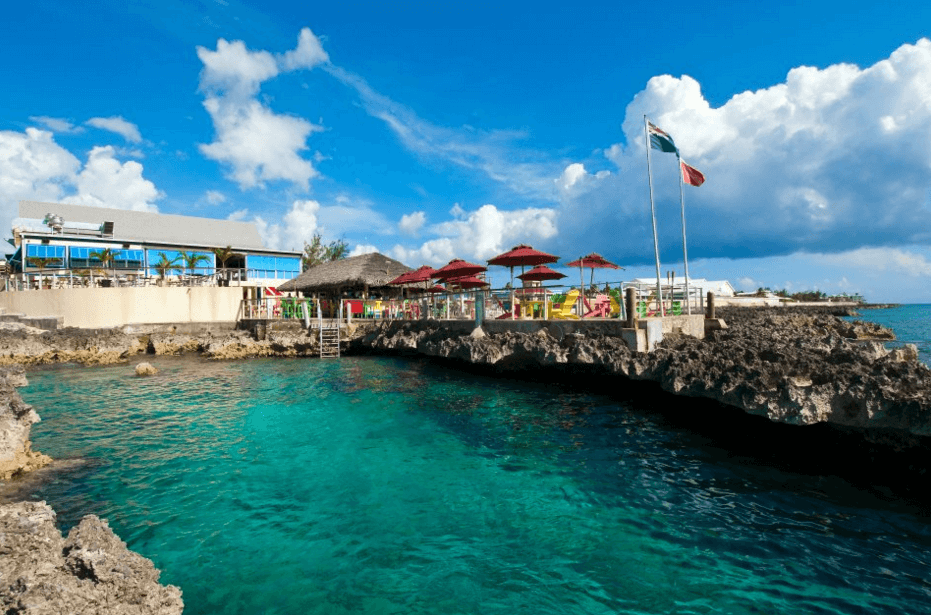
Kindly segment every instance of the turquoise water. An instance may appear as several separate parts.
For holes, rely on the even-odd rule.
[[[854,318],[844,318],[848,320],[862,320],[876,323],[892,329],[896,333],[897,341],[887,343],[887,347],[894,348],[907,343],[915,344],[918,348],[920,360],[931,368],[931,304],[906,304],[893,308],[869,310],[858,310],[860,315]]]
[[[926,613],[931,599],[931,528],[926,510],[864,491],[837,477],[795,473],[723,450],[671,422],[645,402],[625,401],[562,388],[468,375],[421,361],[381,357],[332,360],[263,360],[216,364],[192,359],[153,359],[162,373],[148,380],[133,377],[129,366],[91,369],[65,366],[31,373],[24,395],[44,419],[32,429],[35,448],[58,458],[81,458],[84,464],[61,471],[30,495],[50,502],[65,529],[89,512],[105,517],[119,535],[163,570],[162,580],[182,587],[187,613],[455,614],[776,613]]]

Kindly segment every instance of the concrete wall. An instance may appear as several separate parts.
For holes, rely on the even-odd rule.
[[[189,323],[227,323],[236,321],[243,291],[240,287],[147,287],[58,289],[0,293],[0,306],[8,312],[24,314],[31,317],[58,316],[64,319],[63,325],[84,328],[104,328],[138,324]]]

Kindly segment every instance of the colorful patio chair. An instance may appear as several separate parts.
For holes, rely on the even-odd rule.
[[[552,309],[550,312],[551,317],[557,319],[579,319],[579,316],[573,313],[572,310],[577,303],[580,291],[576,289],[571,289],[562,303],[558,305],[554,304]]]

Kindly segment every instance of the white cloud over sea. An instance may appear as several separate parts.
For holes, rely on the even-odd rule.
[[[552,206],[505,211],[494,205],[417,230],[424,241],[418,246],[394,245],[391,253],[414,264],[442,262],[453,255],[476,259],[520,241],[534,241],[555,252],[576,255],[581,245],[634,265],[652,262],[653,252],[643,132],[643,115],[673,135],[684,159],[705,173],[708,182],[700,188],[685,187],[690,255],[695,259],[760,259],[796,254],[862,254],[856,250],[887,250],[906,245],[931,245],[931,142],[925,137],[931,133],[931,41],[924,39],[898,48],[888,58],[864,69],[847,63],[820,68],[802,66],[789,71],[784,81],[763,89],[739,93],[719,107],[711,106],[693,77],[656,76],[629,102],[622,125],[625,140],[602,148],[601,157],[565,162],[559,167],[520,147],[520,135],[497,136],[472,130],[434,126],[405,107],[372,90],[360,77],[328,67],[340,80],[356,89],[369,114],[384,121],[404,146],[421,156],[432,156],[479,173],[519,195],[533,195]],[[681,230],[676,158],[653,150],[653,175],[662,257],[669,262],[681,261]],[[415,220],[413,211],[401,220],[404,230]]]
[[[931,132],[931,41],[926,39],[901,47],[884,60],[866,68],[841,63],[822,69],[804,66],[790,70],[785,81],[761,90],[739,93],[719,107],[712,107],[702,94],[700,84],[690,77],[655,76],[628,106],[623,125],[626,141],[604,149],[613,167],[610,174],[592,175],[568,167],[559,209],[559,243],[564,246],[583,236],[622,259],[641,260],[651,257],[643,120],[644,113],[675,138],[684,159],[704,172],[708,182],[699,188],[685,187],[690,254],[697,256],[760,257],[798,252],[838,253],[858,249],[931,244],[931,142],[926,138]],[[654,183],[660,215],[661,253],[681,253],[677,174],[674,155],[653,151]]]

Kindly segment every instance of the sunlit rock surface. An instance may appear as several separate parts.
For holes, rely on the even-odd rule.
[[[7,614],[40,615],[82,614],[88,615],[177,615],[183,611],[181,592],[177,587],[159,585],[160,573],[149,560],[127,549],[126,544],[115,535],[105,521],[89,514],[63,538],[55,524],[55,512],[44,502],[18,502],[0,506],[0,611]]]

